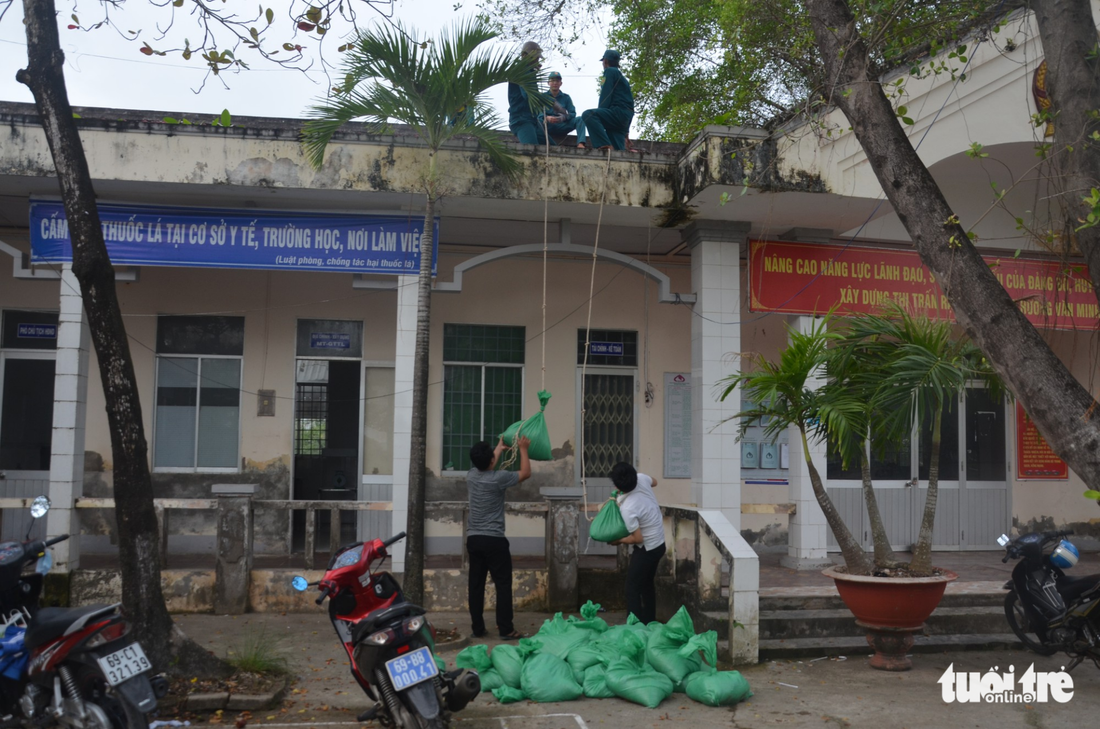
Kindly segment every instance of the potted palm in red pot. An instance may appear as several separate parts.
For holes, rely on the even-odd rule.
[[[824,570],[836,583],[840,596],[862,626],[868,629],[868,642],[876,650],[870,665],[883,670],[906,670],[912,666],[905,653],[942,598],[947,583],[958,577],[952,572],[934,567],[931,561],[932,532],[938,496],[939,462],[943,415],[969,381],[978,379],[997,389],[997,380],[982,354],[967,338],[956,336],[952,323],[914,315],[897,306],[889,306],[880,314],[861,315],[841,321],[825,316],[807,333],[790,331],[789,342],[776,363],[753,357],[750,370],[728,377],[722,399],[738,386],[752,406],[733,417],[740,418],[742,429],[762,423],[767,437],[776,438],[785,428],[801,440],[813,491],[843,556],[844,564]],[[914,423],[928,424],[932,440],[927,495],[918,536],[910,562],[900,562],[891,549],[872,486],[870,456],[872,449],[898,448],[907,442]],[[873,556],[866,553],[836,509],[810,456],[809,441],[828,439],[829,445],[846,463],[858,460],[874,547]],[[827,383],[817,389],[808,386],[825,369]]]

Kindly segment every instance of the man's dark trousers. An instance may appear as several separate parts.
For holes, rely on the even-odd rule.
[[[647,624],[656,620],[656,601],[655,578],[659,562],[667,550],[664,544],[653,550],[647,550],[641,545],[636,545],[632,551],[626,579],[626,599],[628,612],[634,614],[642,623]]]
[[[467,539],[467,550],[469,558],[469,591],[468,598],[472,624],[472,630],[475,635],[481,635],[487,633],[483,615],[484,609],[486,576],[491,574],[496,590],[496,620],[500,635],[507,635],[513,632],[512,579],[512,564],[508,538],[479,535],[469,535]]]

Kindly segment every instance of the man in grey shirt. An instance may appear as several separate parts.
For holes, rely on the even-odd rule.
[[[517,639],[523,637],[513,626],[512,583],[512,565],[509,543],[505,536],[505,517],[504,510],[506,489],[528,479],[532,473],[528,455],[529,439],[521,436],[517,441],[520,458],[520,468],[518,472],[494,470],[505,447],[502,439],[493,449],[485,440],[471,446],[470,456],[473,466],[467,474],[469,501],[466,548],[469,556],[469,586],[468,599],[474,637],[484,637],[487,633],[483,615],[486,576],[491,574],[496,590],[496,623],[502,639]]]

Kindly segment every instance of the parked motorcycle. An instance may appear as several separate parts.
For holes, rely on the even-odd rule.
[[[76,608],[38,607],[43,578],[53,564],[48,548],[69,538],[69,534],[46,540],[29,540],[30,528],[27,541],[0,543],[0,701],[0,727],[40,727],[55,724],[76,729],[147,729],[146,714],[156,708],[156,700],[167,692],[167,682],[162,676],[151,676],[152,666],[139,643],[127,637],[131,627],[119,613],[120,604]],[[31,505],[32,518],[41,518],[51,506],[47,497],[37,497]],[[37,563],[34,572],[23,574],[30,563]]]
[[[1008,582],[1003,587],[1009,591],[1005,601],[1005,614],[1011,629],[1027,648],[1042,655],[1051,655],[1064,650],[1071,658],[1070,671],[1088,657],[1100,668],[1100,610],[1095,609],[1100,601],[1100,574],[1078,577],[1067,576],[1063,571],[1077,564],[1079,553],[1075,546],[1063,538],[1073,534],[1072,530],[1025,534],[1012,540],[1003,534],[997,541],[1007,552],[1002,562],[1019,559]]]
[[[357,718],[361,722],[377,719],[384,725],[405,729],[446,729],[452,713],[461,710],[480,693],[480,677],[472,670],[440,671],[434,656],[434,631],[426,617],[424,608],[408,602],[395,578],[381,568],[388,555],[386,548],[405,537],[405,531],[388,540],[376,539],[344,546],[332,556],[321,580],[309,584],[302,576],[294,577],[292,584],[298,592],[317,585],[322,595],[315,601],[319,605],[329,598],[329,616],[338,637],[349,657],[352,676],[375,705]]]

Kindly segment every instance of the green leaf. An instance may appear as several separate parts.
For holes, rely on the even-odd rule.
[[[76,119],[81,119],[82,117],[81,115],[75,112],[73,112],[73,118]]]
[[[266,11],[265,16],[266,20],[269,25],[273,23],[274,17],[274,11],[269,7]]]
[[[178,119],[171,117],[165,116],[162,120],[165,124],[176,125],[180,123]]]
[[[228,109],[224,109],[219,118],[220,125],[227,127],[231,126],[232,118],[230,113]]]
[[[908,126],[913,126],[915,122],[912,118],[905,116],[902,117],[902,122]]]
[[[1100,491],[1089,489],[1084,492],[1085,498],[1092,499],[1100,500]]]

